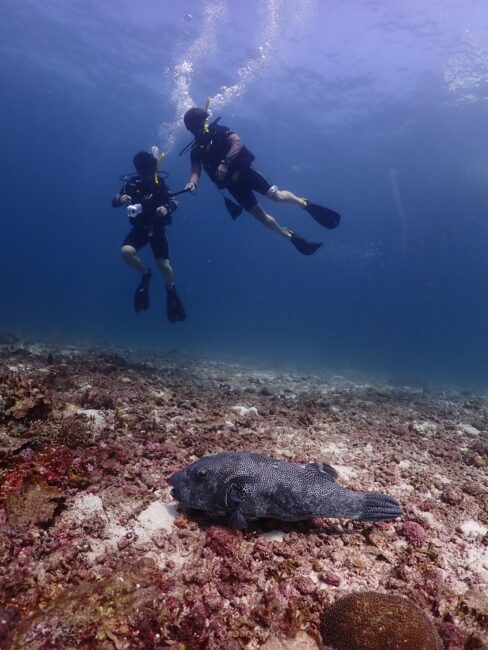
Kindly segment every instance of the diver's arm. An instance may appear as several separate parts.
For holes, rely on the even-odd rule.
[[[112,202],[112,207],[115,208],[121,207],[123,205],[121,201],[121,198],[122,194],[120,193],[118,193],[113,197]]]
[[[244,145],[237,134],[232,132],[227,137],[227,141],[229,145],[229,149],[227,153],[222,162],[229,166],[233,163],[241,151]]]
[[[192,183],[196,186],[198,185],[200,178],[202,169],[201,162],[197,159],[193,160],[192,159],[191,168],[191,174],[188,183]]]
[[[112,207],[117,208],[123,205],[128,205],[132,200],[130,196],[127,192],[127,188],[125,184],[118,193],[113,197],[112,202]]]
[[[190,177],[186,185],[185,184],[185,189],[193,194],[195,193],[200,179],[202,168],[201,160],[199,154],[197,150],[192,150],[190,155],[191,161],[191,170]]]
[[[229,169],[236,160],[243,148],[243,145],[239,137],[236,133],[232,132],[227,136],[228,151],[219,164],[215,172],[215,178],[217,182],[223,182],[228,175]]]

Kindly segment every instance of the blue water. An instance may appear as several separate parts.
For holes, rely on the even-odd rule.
[[[2,251],[0,257],[0,328],[57,341],[127,344],[315,368],[348,369],[468,387],[485,388],[488,378],[487,238],[488,234],[488,15],[483,1],[461,0],[422,2],[247,0],[168,1],[3,0],[0,30],[0,122],[2,149]],[[182,189],[189,172],[189,159],[176,154],[191,138],[178,121],[191,102],[203,105],[208,95],[216,97],[213,115],[238,132],[256,156],[255,164],[272,182],[340,211],[344,219],[339,229],[326,232],[299,208],[263,200],[262,204],[282,223],[325,245],[312,257],[302,257],[291,245],[246,214],[232,222],[215,187],[204,177],[197,197],[184,196],[168,233],[176,284],[189,320],[171,326],[166,319],[162,277],[153,276],[150,311],[136,315],[131,307],[138,276],[120,258],[119,248],[129,226],[124,210],[112,210],[110,202],[136,151],[158,144],[169,153],[164,163],[172,190]],[[141,255],[155,269],[149,248]]]

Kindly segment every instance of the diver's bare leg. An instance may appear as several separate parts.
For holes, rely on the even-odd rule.
[[[173,285],[173,270],[170,263],[169,259],[157,258],[156,262],[160,270],[164,277],[167,289],[172,289]]]
[[[261,223],[266,227],[284,236],[288,239],[290,239],[292,234],[290,230],[287,228],[280,226],[278,222],[270,215],[266,213],[262,207],[258,204],[257,204],[251,208],[250,213]]]
[[[276,190],[267,194],[268,198],[270,198],[278,202],[290,202],[299,206],[305,208],[307,203],[305,199],[297,196],[291,192],[287,190],[280,190],[276,189]]]
[[[124,245],[121,249],[121,253],[123,258],[129,266],[137,270],[142,274],[146,274],[147,269],[141,259],[137,256],[135,248],[129,245]]]

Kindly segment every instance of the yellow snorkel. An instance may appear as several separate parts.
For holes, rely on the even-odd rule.
[[[156,163],[156,170],[154,174],[154,180],[157,185],[159,183],[158,176],[158,171],[160,163],[166,155],[163,151],[159,156]]]

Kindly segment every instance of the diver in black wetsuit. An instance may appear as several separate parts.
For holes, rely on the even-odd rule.
[[[271,184],[263,175],[252,167],[254,156],[242,143],[238,135],[227,127],[217,124],[218,120],[208,124],[209,113],[204,109],[195,107],[188,110],[184,116],[185,127],[194,135],[194,141],[191,146],[191,175],[184,189],[195,194],[203,167],[213,182],[221,189],[227,189],[237,202],[265,226],[285,237],[304,255],[312,255],[322,244],[309,242],[296,234],[293,230],[281,226],[271,215],[267,214],[257,200],[254,191],[258,192],[274,200],[293,203],[305,209],[319,223],[328,228],[334,228],[339,224],[340,216],[335,212],[324,207],[311,203],[287,190],[279,190],[276,185]],[[234,220],[243,209],[226,199],[226,205]]]
[[[136,254],[145,244],[150,243],[157,264],[165,279],[167,295],[167,314],[170,322],[183,321],[187,317],[177,294],[173,280],[173,272],[169,259],[169,247],[165,229],[172,221],[172,214],[177,207],[177,202],[172,198],[163,176],[157,173],[157,159],[159,152],[155,146],[152,153],[141,151],[135,155],[133,161],[137,174],[128,175],[121,189],[112,200],[112,207],[126,206],[130,222],[132,226],[123,243],[121,253],[126,262],[142,274],[142,279],[136,290],[134,301],[134,311],[147,310],[149,306],[149,285],[152,273]]]

